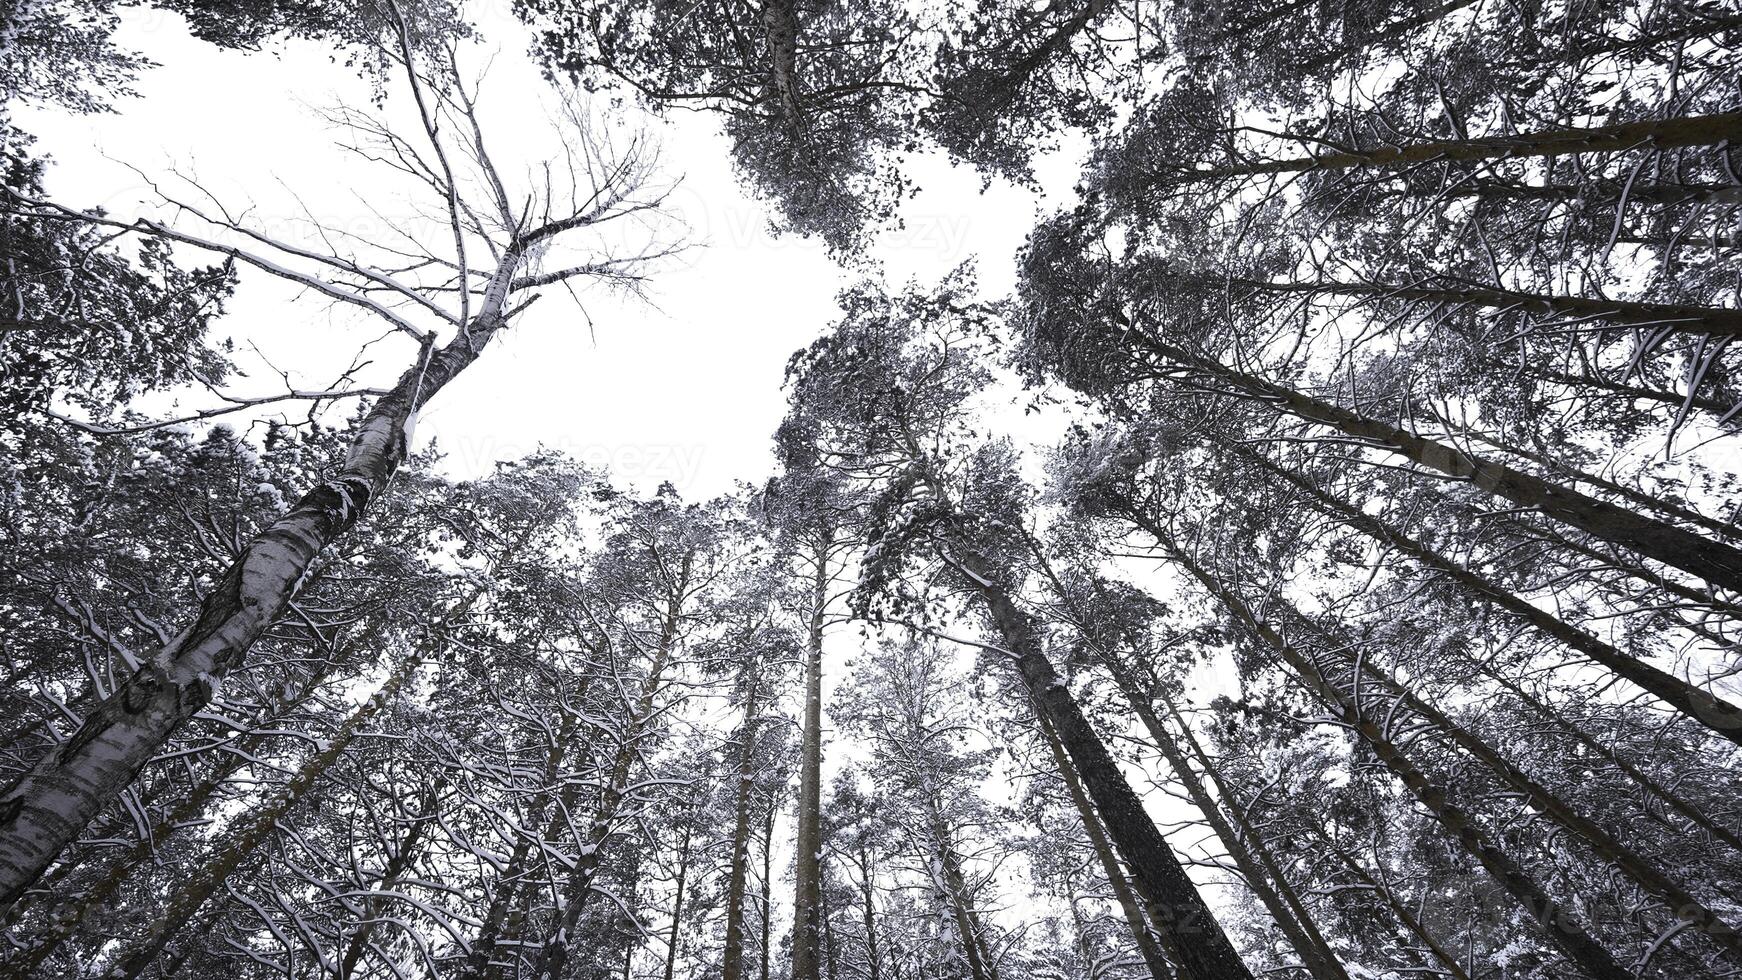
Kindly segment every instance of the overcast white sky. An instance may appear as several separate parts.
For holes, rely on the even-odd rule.
[[[418,445],[437,439],[456,475],[473,475],[544,444],[611,467],[618,478],[647,489],[669,478],[692,500],[728,491],[736,480],[762,481],[772,468],[770,436],[784,408],[780,381],[788,355],[814,338],[834,318],[834,293],[853,279],[812,242],[769,235],[766,211],[738,185],[715,115],[681,111],[664,120],[645,120],[662,144],[665,177],[683,181],[671,202],[699,247],[659,270],[649,306],[591,292],[585,317],[561,291],[546,296],[426,411],[418,426]],[[19,110],[18,120],[57,161],[48,176],[48,192],[61,203],[133,216],[156,197],[129,165],[156,179],[187,172],[233,208],[253,205],[252,223],[272,230],[300,223],[301,204],[327,225],[368,236],[411,212],[407,197],[390,172],[356,159],[333,146],[340,134],[317,110],[341,104],[367,108],[370,88],[320,43],[291,43],[261,54],[232,53],[194,39],[174,13],[129,9],[117,40],[162,64],[139,79],[139,97],[121,101],[113,115],[75,117],[53,110]],[[986,291],[1002,295],[1012,283],[1012,257],[1037,215],[1059,204],[1004,184],[981,193],[978,175],[926,157],[910,165],[921,192],[905,206],[906,228],[885,233],[870,251],[892,282],[935,279],[975,255]],[[255,345],[300,386],[323,386],[381,326],[366,315],[303,295],[250,270],[218,331]],[[549,149],[551,91],[528,57],[526,31],[492,4],[473,13],[485,39],[468,53],[471,67],[490,66],[484,85],[485,114],[497,155],[537,163]],[[263,361],[245,349],[239,362],[252,375],[232,385],[238,395],[283,390]],[[402,336],[378,347],[377,383],[387,382],[414,354]],[[1069,192],[1079,161],[1063,157],[1042,165],[1044,184]],[[212,401],[189,396],[183,408],[202,408]],[[621,125],[632,129],[640,115],[631,109]]]

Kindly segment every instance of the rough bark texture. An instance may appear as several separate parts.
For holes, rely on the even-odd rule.
[[[762,13],[766,50],[769,61],[769,88],[775,112],[795,144],[802,139],[804,128],[797,73],[799,23],[793,0],[763,0]]]
[[[971,558],[963,566],[981,583],[980,596],[1007,649],[1015,656],[1017,669],[1039,711],[1046,716],[1069,756],[1146,904],[1150,920],[1156,925],[1164,949],[1184,980],[1249,980],[1252,976],[1196,888],[1066,686],[1044,654],[1033,623]]]
[[[972,905],[970,895],[952,837],[940,814],[933,808],[929,816],[934,846],[932,858],[936,867],[934,884],[946,906],[960,941],[961,952],[971,980],[997,980],[996,969],[982,939],[982,927]]]
[[[1348,976],[1303,910],[1288,906],[1244,838],[1234,831],[1215,799],[1210,796],[1171,734],[1156,714],[1148,698],[1139,691],[1126,671],[1108,659],[1107,663],[1116,682],[1153,742],[1232,859],[1250,890],[1256,895],[1286,936],[1309,973],[1317,980],[1348,980]]]
[[[1139,900],[1131,888],[1077,775],[1050,725],[1037,712],[1037,719],[1043,738],[1080,819],[1086,836],[1094,852],[1153,980],[1172,980],[1173,974],[1143,914]]]

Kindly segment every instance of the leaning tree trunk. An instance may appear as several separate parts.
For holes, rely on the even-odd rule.
[[[821,718],[822,640],[829,585],[828,560],[833,541],[832,534],[820,535],[812,558],[815,564],[805,662],[805,690],[795,844],[794,923],[792,935],[791,980],[820,980],[820,967],[818,923],[821,900],[820,822],[822,741]]]
[[[1172,980],[1173,975],[1142,911],[1138,898],[1132,890],[1076,773],[1051,727],[1037,711],[1037,722],[1055,766],[1079,815],[1085,834],[1103,870],[1105,876],[1153,980]]]
[[[371,409],[354,431],[345,462],[333,477],[311,490],[249,543],[207,594],[195,622],[149,658],[119,688],[88,714],[80,728],[0,795],[0,910],[11,907],[100,810],[111,802],[182,725],[210,701],[216,689],[288,607],[316,556],[348,531],[382,492],[407,454],[411,422],[418,410],[478,358],[486,343],[506,325],[505,295],[516,263],[510,255],[492,282],[482,311],[438,351],[427,345],[421,357]]]
[[[206,863],[189,875],[167,900],[162,914],[118,961],[108,976],[132,980],[144,972],[172,939],[226,883],[232,873],[276,830],[278,823],[304,799],[323,775],[342,759],[354,740],[379,712],[397,698],[423,661],[416,651],[405,654],[376,693],[352,712],[319,752],[308,758],[279,793],[248,812],[243,823],[226,836],[224,843]]]
[[[1387,883],[1375,878],[1352,856],[1347,853],[1318,826],[1309,824],[1309,828],[1324,844],[1324,850],[1333,855],[1356,880],[1379,896],[1381,900],[1407,932],[1423,943],[1441,965],[1447,975],[1455,980],[1472,980],[1460,964],[1455,954],[1446,948],[1425,926]]]
[[[1136,332],[1137,342],[1163,358],[1205,373],[1247,395],[1311,422],[1330,426],[1372,447],[1385,449],[1421,465],[1471,483],[1495,495],[1591,535],[1705,579],[1716,586],[1742,593],[1742,550],[1500,464],[1477,458],[1444,444],[1192,354],[1145,333]]]
[[[1615,748],[1583,730],[1578,724],[1501,674],[1499,670],[1483,662],[1474,662],[1474,666],[1488,679],[1502,686],[1529,710],[1541,717],[1594,755],[1605,760],[1688,822],[1726,845],[1738,855],[1742,855],[1742,838],[1734,831],[1717,822],[1704,810],[1621,756]]]
[[[1150,184],[1176,186],[1220,179],[1283,173],[1401,167],[1445,161],[1476,161],[1506,158],[1543,157],[1625,151],[1640,148],[1659,150],[1698,146],[1718,146],[1742,140],[1742,112],[1715,115],[1649,120],[1604,127],[1556,129],[1506,136],[1379,146],[1370,149],[1327,152],[1308,157],[1263,161],[1194,170],[1176,170],[1150,176]]]
[[[107,868],[94,882],[79,883],[75,905],[54,910],[49,915],[49,929],[35,937],[29,950],[12,966],[20,975],[30,976],[103,907],[121,886],[145,873],[145,867],[175,832],[197,820],[230,779],[254,759],[269,737],[258,730],[242,738],[233,753],[227,753],[215,769]],[[282,717],[290,708],[304,704],[327,677],[324,668],[309,677],[280,713]],[[62,874],[65,862],[49,875],[51,880]]]
[[[1723,949],[1734,965],[1742,966],[1742,937],[1703,901],[1695,897],[1688,889],[1514,765],[1480,737],[1450,719],[1436,707],[1422,700],[1364,655],[1358,654],[1340,666],[1350,674],[1351,703],[1369,682],[1388,694],[1395,703],[1428,723],[1437,732],[1484,765],[1529,804],[1612,867],[1622,872],[1644,891],[1656,898],[1675,916],[1697,928]],[[1276,600],[1288,619],[1337,648],[1349,649],[1341,639],[1327,636],[1283,599]],[[1336,683],[1323,664],[1314,662],[1313,672],[1330,683]]]
[[[1742,745],[1742,708],[1668,672],[1625,653],[1430,548],[1380,519],[1326,492],[1305,477],[1253,453],[1239,449],[1239,453],[1290,484],[1339,521],[1448,578],[1470,594],[1533,626],[1548,636],[1648,692],[1691,719],[1732,741]]]
[[[1348,980],[1348,975],[1327,944],[1304,908],[1287,906],[1267,871],[1260,867],[1253,850],[1224,817],[1220,807],[1207,791],[1149,701],[1137,688],[1128,672],[1110,656],[1100,658],[1155,745],[1234,862],[1249,889],[1261,902],[1287,938],[1309,973],[1317,980]]]
[[[1668,517],[1698,526],[1715,535],[1722,536],[1742,535],[1742,527],[1724,522],[1668,500],[1661,499],[1641,490],[1583,470],[1539,451],[1514,444],[1497,435],[1461,426],[1430,406],[1414,403],[1411,407],[1414,412],[1429,415],[1452,432],[1486,444],[1500,451],[1532,462],[1577,483],[1589,484],[1622,498],[1632,505],[1647,510],[1655,510]]]
[[[426,788],[422,801],[421,813],[415,817],[384,868],[379,879],[379,890],[391,887],[410,869],[417,856],[419,844],[428,826],[439,818],[437,811],[438,803],[433,788]],[[378,917],[379,900],[371,896],[363,901],[362,921],[348,944],[338,970],[337,980],[350,980],[368,949],[376,925],[381,921]]]
[[[772,843],[777,807],[771,795],[765,811],[762,856],[762,866],[759,921],[760,927],[759,980],[769,980],[771,967],[772,871]]]
[[[1166,952],[1184,980],[1251,980],[1251,974],[1198,891],[1061,678],[1044,654],[1034,623],[997,584],[982,561],[969,556],[958,561],[974,582],[989,616],[1013,659],[1031,698],[1057,734],[1132,877]]]
[[[1273,855],[1271,847],[1250,819],[1230,785],[1223,780],[1218,769],[1179,710],[1164,693],[1159,698],[1180,731],[1184,745],[1196,760],[1237,824],[1232,829],[1248,842],[1248,849],[1267,874],[1272,888],[1287,908],[1291,910],[1310,943],[1320,950],[1323,956],[1342,971],[1342,964],[1318,928],[1315,918]]]
[[[1597,980],[1630,980],[1633,975],[1574,918],[1573,910],[1554,899],[1526,869],[1491,840],[1485,830],[1439,786],[1415,765],[1390,738],[1388,721],[1371,719],[1359,704],[1321,674],[1311,660],[1289,645],[1275,629],[1261,619],[1228,587],[1188,558],[1158,526],[1145,527],[1202,586],[1211,593],[1247,633],[1266,646],[1300,682],[1370,747],[1378,758],[1469,855],[1479,862],[1566,958]]]
[[[1263,292],[1308,296],[1331,295],[1370,300],[1396,300],[1450,307],[1472,307],[1491,310],[1514,311],[1582,320],[1597,319],[1643,327],[1653,327],[1712,338],[1733,338],[1742,335],[1742,310],[1705,306],[1602,299],[1532,293],[1493,287],[1488,288],[1456,284],[1418,285],[1348,282],[1298,282],[1282,283],[1235,279],[1232,284]]]

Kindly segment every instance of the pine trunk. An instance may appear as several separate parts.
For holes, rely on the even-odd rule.
[[[1125,670],[1107,657],[1103,661],[1113,675],[1115,682],[1166,761],[1235,864],[1248,887],[1260,901],[1287,938],[1309,973],[1317,980],[1348,980],[1348,976],[1315,927],[1305,908],[1290,908],[1273,885],[1269,873],[1260,867],[1253,850],[1225,819],[1220,806],[1208,793],[1173,737],[1156,714],[1148,698],[1141,693]]]
[[[753,762],[756,697],[756,680],[752,677],[749,682],[740,741],[735,791],[734,817],[721,980],[743,980],[744,935],[747,885],[749,874],[751,840],[751,799],[754,782]]]
[[[1151,976],[1156,980],[1172,980],[1173,974],[1143,915],[1140,904],[1127,879],[1074,770],[1050,725],[1037,713],[1039,727],[1055,766],[1079,815],[1085,834],[1096,856]]]
[[[1410,557],[1432,571],[1442,574],[1471,594],[1524,621],[1550,637],[1632,683],[1725,738],[1742,745],[1742,708],[1651,664],[1632,657],[1442,555],[1379,519],[1326,492],[1307,478],[1242,449],[1241,453],[1302,492],[1339,521]]]
[[[1509,158],[1556,157],[1565,155],[1618,152],[1641,148],[1659,150],[1698,146],[1715,146],[1742,141],[1742,112],[1715,115],[1649,120],[1605,127],[1556,129],[1506,136],[1379,146],[1363,150],[1330,151],[1313,156],[1166,173],[1150,177],[1151,184],[1181,185],[1219,179],[1269,174],[1399,167],[1448,161],[1476,161]]]
[[[815,564],[806,647],[803,721],[795,844],[794,925],[792,935],[791,980],[819,980],[818,921],[821,899],[820,831],[822,738],[821,713],[822,647],[824,622],[830,581],[828,565],[833,536],[820,536],[812,558]]]
[[[1150,921],[1156,925],[1163,947],[1183,980],[1249,980],[1252,976],[1191,880],[1049,660],[1044,655],[1032,622],[992,580],[978,560],[967,560],[962,566],[978,583],[981,598],[1037,708],[1057,734],[1126,866],[1132,870],[1134,886],[1145,902]]]
[[[1278,407],[1302,419],[1331,427],[1376,448],[1382,448],[1457,479],[1465,480],[1495,495],[1591,535],[1689,573],[1727,590],[1742,592],[1742,550],[1665,523],[1500,464],[1473,457],[1447,445],[1199,357],[1150,336],[1139,334],[1138,342],[1165,358],[1204,372],[1250,396]]]
[[[1564,956],[1596,980],[1629,980],[1633,975],[1576,920],[1571,909],[1552,898],[1521,864],[1499,848],[1461,806],[1453,802],[1447,792],[1416,767],[1390,738],[1386,722],[1372,720],[1355,701],[1320,674],[1313,662],[1288,644],[1276,630],[1255,615],[1232,591],[1176,549],[1156,526],[1144,528],[1168,546],[1175,559],[1223,605],[1244,630],[1265,645],[1320,701],[1353,730],[1458,844],[1485,869]]]

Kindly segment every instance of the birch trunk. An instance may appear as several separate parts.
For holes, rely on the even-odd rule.
[[[116,963],[107,976],[118,980],[135,980],[153,963],[168,942],[202,909],[207,901],[222,888],[234,871],[274,832],[279,821],[292,811],[331,767],[339,761],[362,730],[385,707],[394,701],[411,679],[423,658],[410,652],[402,658],[376,693],[352,712],[322,750],[308,759],[279,793],[248,813],[242,824],[226,836],[225,841],[209,861],[191,874],[168,899],[163,913]]]
[[[103,807],[109,804],[184,723],[207,704],[229,673],[241,664],[252,646],[289,606],[316,556],[346,533],[385,489],[407,453],[410,427],[417,412],[476,359],[490,339],[507,325],[505,299],[515,259],[511,254],[493,282],[483,310],[438,351],[427,347],[424,354],[370,410],[353,434],[344,465],[334,477],[306,493],[289,511],[254,538],[207,594],[195,622],[156,653],[87,716],[79,729],[0,795],[0,912],[14,904]]]

